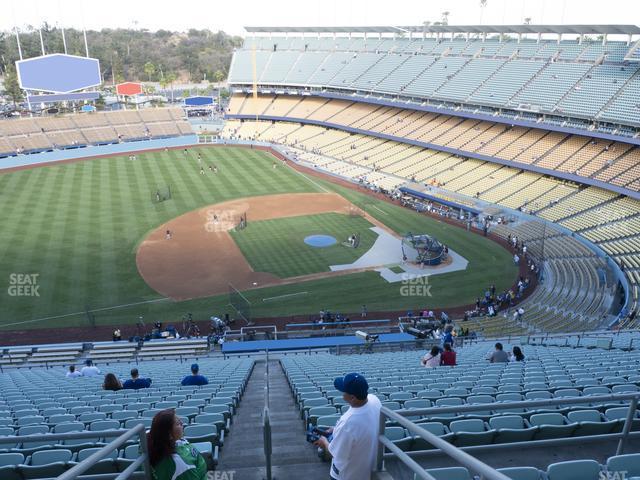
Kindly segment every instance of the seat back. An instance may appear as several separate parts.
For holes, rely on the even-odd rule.
[[[498,469],[497,471],[507,476],[512,480],[539,480],[541,477],[541,472],[537,469],[533,467],[513,467],[511,468],[506,468]]]
[[[565,425],[564,417],[558,413],[542,413],[531,415],[530,420],[531,425],[535,426],[546,425]]]
[[[44,465],[56,462],[67,462],[71,461],[72,455],[72,451],[67,449],[53,449],[51,450],[43,450],[34,452],[31,457],[31,465],[36,466]]]
[[[609,458],[606,465],[609,472],[617,472],[626,471],[625,477],[631,477],[640,476],[640,453],[620,455]]]
[[[11,465],[16,465],[24,463],[24,455],[21,453],[15,453],[0,453],[0,467]]]
[[[437,480],[473,480],[469,472],[466,468],[462,467],[450,467],[446,468],[429,469],[425,471],[433,476]]]
[[[570,461],[555,463],[548,466],[546,474],[547,473],[548,480],[598,480],[600,477],[600,466],[596,460],[576,460],[574,461]]]
[[[452,421],[449,426],[450,430],[455,433],[462,432],[474,432],[476,433],[481,432],[485,432],[484,421],[477,419],[468,419],[462,420]]]

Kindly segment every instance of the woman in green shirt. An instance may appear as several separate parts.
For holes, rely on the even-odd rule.
[[[166,409],[159,412],[154,416],[150,430],[147,436],[150,461],[152,467],[154,480],[205,480],[207,471],[206,462],[196,448],[183,439],[183,426],[182,422],[173,409]]]

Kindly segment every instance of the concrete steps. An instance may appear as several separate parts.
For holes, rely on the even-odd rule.
[[[321,462],[316,453],[316,449],[305,441],[305,430],[284,373],[278,361],[270,361],[270,417],[272,429],[272,473],[274,478],[281,480],[305,477],[305,480],[327,480],[329,476],[329,464]],[[217,470],[221,472],[234,472],[234,480],[261,480],[266,478],[265,460],[262,427],[263,423],[262,414],[264,406],[265,370],[266,366],[265,361],[258,361],[248,382],[247,387],[237,410],[230,432],[221,451],[219,464]]]

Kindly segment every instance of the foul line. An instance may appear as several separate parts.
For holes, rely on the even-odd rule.
[[[371,207],[376,209],[377,210],[381,213],[385,215],[387,215],[387,212],[384,211],[379,208],[375,205],[371,205]]]
[[[170,300],[169,298],[163,297],[162,298],[120,305],[88,310],[77,312],[54,316],[44,317],[42,318],[0,325],[0,329],[7,327],[31,323],[35,323],[49,320],[69,317],[104,311],[133,306],[164,301]]]
[[[324,187],[303,173],[292,167],[291,165],[287,164],[287,166],[293,170],[296,173],[300,175],[314,185],[326,193],[334,193]]]
[[[295,296],[308,294],[310,292],[305,291],[303,292],[299,292],[272,297],[263,298],[262,301],[265,302],[277,299],[280,299]]]

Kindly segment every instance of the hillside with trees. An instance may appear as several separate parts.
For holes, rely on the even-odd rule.
[[[214,82],[226,79],[230,64],[233,49],[242,44],[242,38],[229,35],[221,31],[200,30],[192,29],[186,32],[175,32],[160,30],[153,32],[143,29],[104,29],[100,31],[86,31],[90,56],[99,59],[105,84],[127,81],[154,81],[166,83],[167,77],[190,82],[199,82],[205,79]],[[18,49],[14,32],[0,32],[0,76],[12,69],[15,61],[19,59]],[[41,55],[40,37],[37,28],[29,28],[27,32],[20,31],[20,40],[24,59]],[[41,28],[46,53],[65,53],[61,31],[45,23]],[[82,31],[71,29],[65,29],[67,53],[82,56],[86,55]]]

